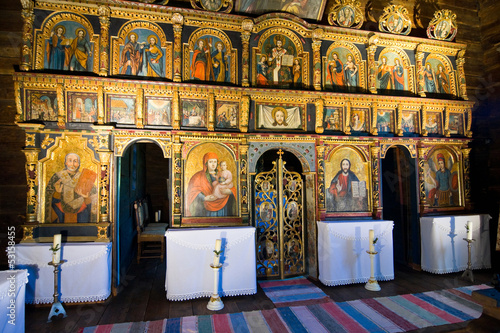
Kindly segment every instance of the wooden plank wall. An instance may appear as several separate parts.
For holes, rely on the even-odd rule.
[[[500,4],[495,0],[393,0],[392,4],[401,4],[407,8],[416,28],[412,31],[411,36],[425,37],[425,30],[436,9],[449,9],[457,13],[458,29],[456,42],[468,44],[465,68],[469,97],[478,102],[474,115],[473,130],[479,144],[475,145],[471,157],[472,161],[473,201],[478,202],[477,209],[487,208],[486,212],[498,218],[498,205],[500,193],[500,156],[500,144],[496,143],[497,129],[500,122],[500,117],[494,117],[500,110],[498,87],[500,80],[500,61],[496,43],[500,43],[500,27],[498,15]],[[13,86],[11,75],[19,61],[22,25],[20,0],[3,0],[0,15],[0,153],[0,253],[6,246],[7,225],[21,225],[24,220],[26,200],[25,158],[21,150],[24,145],[24,133],[14,123],[15,108]],[[385,0],[361,0],[366,16],[374,18],[365,23],[363,29],[367,30],[378,31],[378,26],[376,22],[389,2]],[[0,256],[0,265],[6,265],[6,256]],[[335,1],[329,0],[325,12]],[[325,15],[322,24],[328,24]]]

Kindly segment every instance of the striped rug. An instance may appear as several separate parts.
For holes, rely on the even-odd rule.
[[[467,287],[420,293],[351,301],[338,303],[332,302],[318,304],[275,308],[276,309],[240,313],[194,316],[145,322],[134,322],[95,326],[80,329],[78,333],[102,333],[106,332],[117,333],[147,332],[152,333],[175,332],[236,332],[240,333],[261,332],[351,332],[355,333],[366,332],[403,332],[422,328],[466,321],[478,318],[482,312],[482,307],[473,301],[471,295],[473,290],[491,288],[485,285],[476,285]]]
[[[332,301],[325,293],[306,278],[302,277],[296,277],[282,280],[270,281],[259,281],[260,286],[276,307],[281,307],[305,305],[309,305],[323,303]]]

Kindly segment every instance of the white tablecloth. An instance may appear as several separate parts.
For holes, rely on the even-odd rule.
[[[421,266],[423,270],[433,273],[440,274],[462,271],[467,268],[468,256],[468,251],[467,242],[463,239],[467,237],[467,231],[466,226],[468,221],[473,222],[472,231],[472,238],[476,240],[472,242],[471,253],[472,268],[476,269],[491,268],[490,240],[489,239],[489,220],[492,218],[488,215],[459,215],[451,216],[422,217],[420,220],[421,236]]]
[[[0,331],[4,333],[21,333],[25,331],[25,298],[26,284],[28,281],[27,270],[10,270],[6,271],[0,271]]]
[[[223,266],[220,271],[219,296],[251,295],[257,293],[255,247],[255,227],[235,227],[233,228],[216,228],[170,229],[166,231],[166,276],[165,287],[167,299],[177,301],[192,299],[200,297],[208,297],[212,294],[214,287],[214,271],[209,265],[213,262],[216,239],[222,239],[222,247],[221,262]]]
[[[331,286],[367,282],[370,277],[370,255],[366,252],[369,248],[369,230],[373,228],[375,237],[378,238],[374,248],[378,253],[374,258],[374,274],[377,281],[394,280],[393,248],[392,235],[393,221],[363,220],[364,221],[318,221],[318,245],[319,279],[324,285]]]
[[[66,261],[60,267],[60,302],[94,302],[107,299],[111,292],[111,243],[62,243],[61,259]],[[52,252],[48,249],[53,245],[50,243],[29,243],[16,245],[16,267],[27,269],[30,275],[26,293],[26,303],[40,304],[53,302],[54,286],[54,267],[48,264],[52,259]]]

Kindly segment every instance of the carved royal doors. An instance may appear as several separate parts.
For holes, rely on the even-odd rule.
[[[305,270],[304,245],[303,185],[301,175],[296,172],[289,171],[285,168],[286,163],[281,157],[281,149],[279,160],[273,162],[272,170],[259,173],[255,178],[255,217],[257,229],[257,277],[269,277],[284,278],[288,276],[303,274]]]

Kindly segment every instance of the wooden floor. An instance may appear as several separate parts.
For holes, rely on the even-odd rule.
[[[165,274],[165,263],[157,259],[145,259],[139,264],[133,264],[125,278],[121,292],[115,297],[111,297],[102,304],[64,305],[68,316],[63,319],[54,317],[51,323],[47,323],[47,318],[50,311],[50,306],[40,306],[26,305],[26,332],[76,332],[81,327],[93,326],[103,324],[136,321],[148,321],[194,315],[206,315],[214,313],[206,308],[208,299],[203,298],[189,301],[175,302],[168,301],[164,290]],[[460,273],[440,275],[417,271],[402,267],[395,270],[395,280],[379,282],[382,290],[378,292],[372,292],[365,289],[363,284],[357,284],[344,286],[326,287],[318,281],[312,281],[317,285],[331,298],[337,302],[366,298],[413,293],[471,285],[471,283],[460,279]],[[223,298],[224,308],[217,313],[231,313],[275,308],[273,304],[265,295],[260,287],[257,294],[249,296],[240,296]],[[468,324],[466,323],[454,324],[418,330],[413,332],[449,332],[462,329]],[[475,284],[485,283],[491,285],[493,274],[490,270],[474,271]]]

